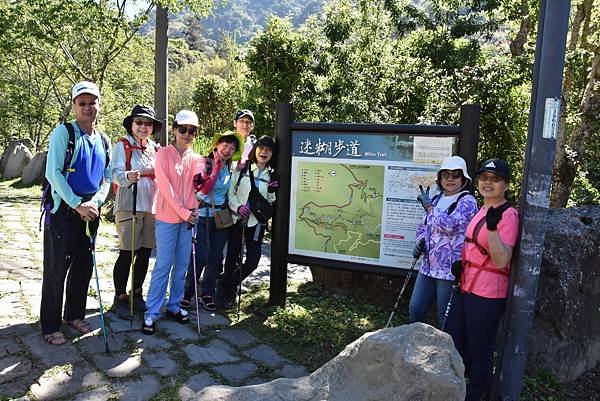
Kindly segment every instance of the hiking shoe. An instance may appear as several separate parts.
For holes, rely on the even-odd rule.
[[[146,303],[141,294],[135,294],[133,298],[133,301],[134,311],[139,312],[145,312],[147,309]]]
[[[131,318],[129,303],[127,300],[122,300],[115,296],[113,303],[110,309],[118,318],[125,320],[130,320]]]
[[[189,313],[185,310],[181,309],[176,313],[171,312],[167,310],[166,315],[169,318],[181,324],[187,324],[189,321]]]

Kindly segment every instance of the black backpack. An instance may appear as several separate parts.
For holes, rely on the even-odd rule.
[[[44,175],[42,186],[42,193],[40,207],[39,231],[41,231],[42,225],[42,219],[44,219],[45,226],[50,224],[50,212],[54,207],[51,184]],[[63,167],[61,173],[65,176],[71,164],[75,146],[75,134],[73,124],[69,122],[63,123],[68,133],[68,140]],[[105,163],[105,167],[109,165],[110,160],[108,140],[105,134],[98,132],[100,133],[105,151],[106,162]]]

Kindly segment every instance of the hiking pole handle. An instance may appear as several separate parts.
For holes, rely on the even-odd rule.
[[[132,211],[134,217],[136,215],[137,205],[137,197],[138,189],[137,182],[135,182],[131,185],[132,189],[133,204]]]

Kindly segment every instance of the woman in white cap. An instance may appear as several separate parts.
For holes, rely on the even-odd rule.
[[[216,309],[215,295],[216,291],[216,276],[221,271],[223,251],[228,238],[228,229],[217,226],[215,219],[215,213],[225,212],[229,214],[229,207],[227,196],[231,181],[231,160],[240,160],[243,141],[238,134],[231,131],[214,134],[211,154],[204,158],[200,172],[195,178],[195,184],[197,191],[197,197],[200,202],[197,221],[195,263],[189,264],[186,282],[185,294],[181,302],[181,307],[186,308],[191,306],[196,286],[193,278],[199,279],[200,275],[204,269],[200,300],[205,310],[212,311]],[[197,270],[194,274],[194,264]]]
[[[154,334],[156,322],[160,317],[160,310],[164,302],[170,276],[171,282],[166,310],[167,317],[183,324],[190,322],[188,312],[180,308],[179,304],[183,295],[186,271],[189,263],[192,242],[191,227],[196,222],[197,216],[193,178],[200,170],[201,157],[192,151],[191,146],[197,131],[198,117],[193,111],[183,110],[178,112],[173,123],[172,130],[174,141],[166,147],[159,149],[155,167],[156,181],[158,189],[155,203],[156,215],[156,223],[155,228],[157,253],[147,298],[147,309],[141,332],[148,335]]]
[[[142,296],[142,287],[147,273],[151,251],[155,246],[155,217],[152,211],[153,202],[156,190],[154,169],[158,145],[151,139],[151,135],[162,128],[162,122],[158,120],[152,107],[143,105],[135,105],[130,115],[123,120],[123,126],[129,135],[120,139],[113,148],[112,166],[112,176],[115,192],[114,210],[120,251],[113,270],[113,277],[115,289],[115,296],[111,310],[121,319],[131,318],[130,297],[133,296],[133,306],[135,311],[144,313],[146,309],[145,302]],[[127,294],[127,282],[133,265],[133,294]],[[133,212],[135,206],[135,224]],[[132,264],[132,252],[135,256]]]
[[[421,193],[417,198],[421,203],[426,213],[417,231],[416,242],[412,255],[416,259],[423,255],[419,273],[416,280],[409,306],[409,322],[425,322],[428,310],[432,303],[436,299],[437,315],[440,327],[444,325],[444,315],[453,287],[454,276],[451,271],[452,263],[460,259],[467,226],[477,211],[476,199],[468,190],[471,180],[466,168],[466,161],[458,156],[451,156],[444,159],[437,173],[437,178],[436,182],[441,193],[430,199],[428,187],[426,191],[421,188]]]

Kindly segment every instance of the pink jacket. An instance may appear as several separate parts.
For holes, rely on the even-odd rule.
[[[180,223],[186,221],[189,217],[191,213],[190,209],[195,209],[199,206],[195,196],[193,184],[193,176],[200,172],[202,158],[191,149],[188,149],[181,157],[177,149],[172,145],[158,149],[156,160],[155,171],[157,187],[157,194],[155,199],[154,208],[156,215],[156,219],[168,223]]]

